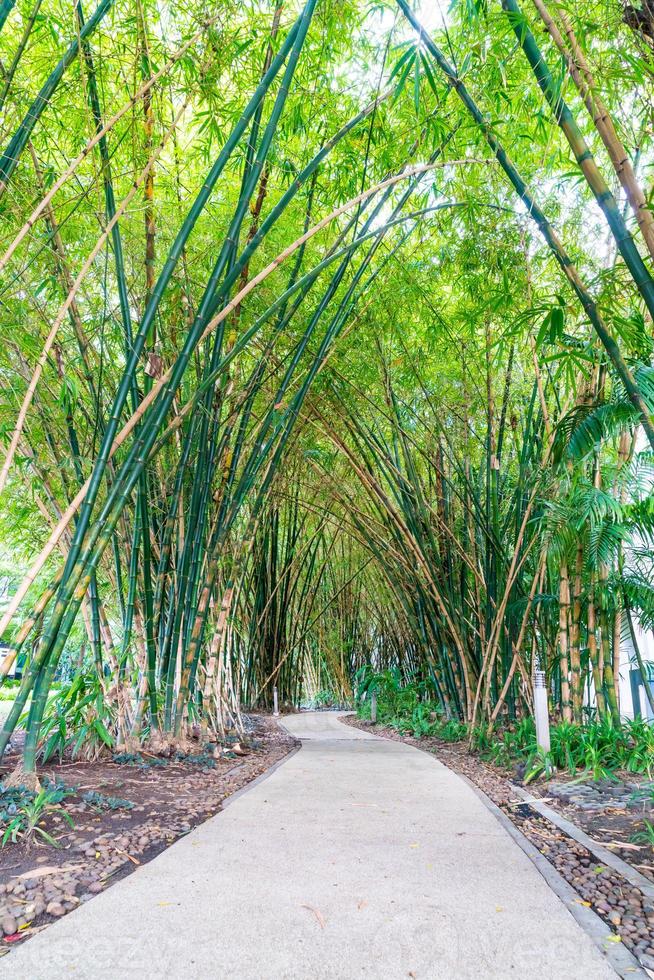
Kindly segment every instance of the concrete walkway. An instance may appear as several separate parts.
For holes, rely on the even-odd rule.
[[[146,865],[0,960],[0,978],[19,980],[124,980],[130,978],[185,980],[337,980],[367,977],[377,980],[489,978],[602,980],[617,976],[527,858],[464,781],[423,752],[343,726],[333,714],[317,713],[286,717],[285,726],[303,740],[303,748],[220,813]]]

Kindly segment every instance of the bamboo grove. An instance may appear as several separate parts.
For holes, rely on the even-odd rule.
[[[148,741],[152,752],[242,726],[242,707],[300,704],[325,691],[344,704],[360,667],[392,668],[427,685],[445,717],[492,727],[531,713],[533,669],[546,670],[553,712],[576,724],[592,713],[618,724],[621,644],[630,636],[637,667],[646,673],[636,631],[654,624],[652,563],[654,235],[651,195],[654,28],[646,12],[617,1],[459,0],[452,5],[347,1],[153,4],[148,0],[101,0],[94,10],[75,3],[5,0],[0,5],[0,495],[3,680],[20,667],[21,679],[0,733],[0,753],[20,728],[26,733],[18,780],[35,782],[38,760],[70,743],[89,754]]]

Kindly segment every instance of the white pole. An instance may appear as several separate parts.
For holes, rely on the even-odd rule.
[[[276,685],[273,689],[273,716],[279,716],[278,697],[278,691]]]
[[[371,723],[376,725],[377,719],[377,694],[374,690],[371,697]]]
[[[547,754],[550,750],[550,731],[547,692],[545,671],[540,670],[535,670],[534,675],[534,708],[537,744],[539,748]]]

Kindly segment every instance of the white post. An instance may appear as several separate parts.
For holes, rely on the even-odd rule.
[[[374,690],[371,697],[371,723],[376,725],[377,719],[377,694]]]
[[[534,675],[534,710],[536,729],[537,746],[545,753],[550,752],[550,731],[547,692],[545,671],[540,670],[535,670]]]
[[[273,716],[279,716],[278,695],[278,691],[276,685],[273,689]]]

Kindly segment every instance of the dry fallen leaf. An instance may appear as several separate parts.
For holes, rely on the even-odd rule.
[[[53,874],[66,872],[71,870],[75,870],[75,866],[64,866],[44,866],[32,869],[17,876],[11,876],[17,879],[25,880]]]
[[[121,848],[116,848],[117,852],[124,855],[131,861],[138,866],[142,863],[139,860],[124,850],[120,849]]]
[[[312,912],[316,918],[317,921],[321,929],[325,929],[325,922],[323,917],[319,910],[309,905],[303,904],[302,907]]]

